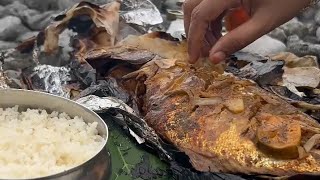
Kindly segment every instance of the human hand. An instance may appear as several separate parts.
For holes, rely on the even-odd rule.
[[[188,45],[189,59],[190,63],[194,63],[198,60],[200,56],[209,56],[209,58],[212,62],[217,63],[223,61],[226,57],[239,50],[245,47],[260,37],[277,27],[291,19],[304,8],[310,4],[311,0],[186,0],[183,7],[184,15],[184,24],[188,41]],[[245,9],[250,17],[250,19],[235,29],[231,31],[224,36],[221,35],[222,24],[222,20],[226,13],[230,10],[241,6]]]

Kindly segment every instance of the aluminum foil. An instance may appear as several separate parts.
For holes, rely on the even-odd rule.
[[[156,133],[152,128],[148,126],[146,122],[141,118],[137,116],[133,109],[120,100],[112,97],[99,97],[94,95],[90,95],[79,99],[76,102],[98,113],[109,113],[113,114],[113,112],[117,112],[116,119],[119,120],[117,123],[128,128],[130,134],[135,137],[138,143],[142,143],[145,142],[152,147],[157,151],[158,151],[162,158],[168,160],[172,160],[170,153],[165,150],[162,146],[160,137]]]
[[[3,71],[2,66],[2,62],[0,62],[0,89],[2,89],[9,88],[9,87],[6,82],[6,77]]]
[[[163,19],[160,12],[157,8],[151,1],[147,0],[124,0],[123,3],[124,8],[121,8],[122,11],[121,16],[126,23],[135,24],[141,26],[148,27],[146,26],[151,26],[159,24],[163,22]]]
[[[177,39],[182,40],[182,37],[185,36],[184,22],[183,19],[178,19],[176,20],[171,22],[171,23],[167,31],[166,32],[170,34],[175,38],[179,38]]]
[[[56,95],[68,98],[70,98],[70,90],[66,88],[66,84],[67,86],[71,80],[70,68],[64,67],[56,67],[49,65],[39,65],[35,67],[27,78],[31,81],[32,87],[32,89],[45,91],[46,92]]]
[[[136,114],[133,109],[120,100],[112,97],[100,97],[93,95],[88,95],[88,96],[80,98],[75,102],[77,102],[85,106],[91,110],[96,112],[99,113],[103,113],[108,112],[110,108],[115,108],[124,110],[131,114],[136,115]]]

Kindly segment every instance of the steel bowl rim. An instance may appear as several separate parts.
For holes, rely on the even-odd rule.
[[[100,150],[99,149],[95,155],[94,155],[89,159],[81,164],[62,172],[46,176],[38,177],[34,178],[20,179],[1,179],[0,177],[0,180],[39,180],[50,179],[60,177],[64,175],[69,174],[77,170],[83,166],[87,164],[106,149],[107,144],[109,136],[109,130],[107,125],[103,119],[95,112],[75,101],[73,101],[64,97],[44,92],[31,90],[19,89],[0,89],[0,93],[1,91],[3,92],[7,91],[7,92],[11,91],[22,92],[33,93],[37,94],[41,94],[45,96],[50,96],[54,98],[57,98],[63,100],[68,102],[66,103],[72,103],[77,105],[85,109],[90,113],[91,113],[95,116],[101,121],[103,125],[106,130],[105,140],[104,144]]]

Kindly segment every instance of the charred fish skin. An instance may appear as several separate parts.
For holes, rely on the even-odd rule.
[[[195,107],[192,103],[192,98],[186,93],[180,93],[165,95],[167,84],[173,80],[164,78],[163,74],[171,74],[167,70],[159,71],[156,75],[148,79],[145,84],[147,89],[145,107],[147,113],[145,117],[146,121],[160,134],[188,155],[194,167],[200,171],[223,172],[253,174],[267,174],[281,176],[299,173],[319,172],[320,168],[319,164],[311,155],[302,159],[298,159],[299,155],[297,149],[300,144],[300,139],[293,143],[291,150],[271,148],[267,152],[263,146],[259,148],[258,144],[263,140],[256,137],[260,124],[268,120],[262,115],[267,113],[270,116],[290,120],[289,124],[294,126],[300,128],[299,121],[309,121],[300,117],[302,115],[295,115],[296,110],[292,108],[281,109],[281,103],[274,97],[268,102],[260,97],[261,91],[254,86],[242,86],[240,81],[235,80],[232,84],[222,89],[217,88],[210,91],[204,91],[214,96],[223,97],[223,103]],[[197,90],[205,89],[205,84],[201,79],[190,74],[182,84],[182,92],[194,90],[194,94],[201,94]],[[238,103],[241,98],[244,105],[244,109],[236,112],[231,109],[229,104],[235,99]],[[279,131],[280,135],[284,135],[288,132],[281,132],[281,129],[274,129]],[[300,138],[301,134],[300,130],[294,137]],[[274,156],[278,154],[284,154],[278,158]],[[182,77],[178,72],[176,77]],[[263,138],[267,141],[273,138]],[[276,154],[269,151],[275,150]],[[262,96],[266,96],[270,94],[262,94]],[[199,84],[194,82],[198,80]],[[275,112],[271,109],[277,109]]]
[[[146,92],[144,98],[144,118],[151,127],[163,138],[170,142],[180,150],[188,155],[193,166],[196,170],[204,172],[215,172],[236,173],[281,176],[290,176],[303,173],[320,174],[320,160],[311,152],[318,151],[316,135],[320,133],[320,124],[304,114],[286,102],[259,87],[254,83],[248,80],[238,78],[231,75],[221,74],[213,72],[211,67],[204,63],[199,65],[188,65],[185,45],[171,42],[157,38],[153,34],[140,37],[130,37],[121,43],[128,45],[133,45],[138,48],[148,50],[162,58],[148,62],[137,71],[131,74],[131,78],[142,77]]]

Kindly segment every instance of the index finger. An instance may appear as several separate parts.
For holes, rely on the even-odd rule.
[[[199,5],[194,8],[191,15],[191,19],[190,26],[188,32],[188,44],[189,60],[191,63],[195,63],[198,59],[200,56],[202,45],[204,41],[204,37],[207,31],[209,23],[210,23],[215,20],[227,9],[232,6],[233,6],[236,1],[231,0],[227,1],[223,0],[203,0]]]
[[[186,36],[187,37],[188,37],[189,29],[191,19],[191,15],[194,8],[199,5],[202,0],[185,0],[185,2],[183,4],[183,11],[184,21],[184,25]]]

